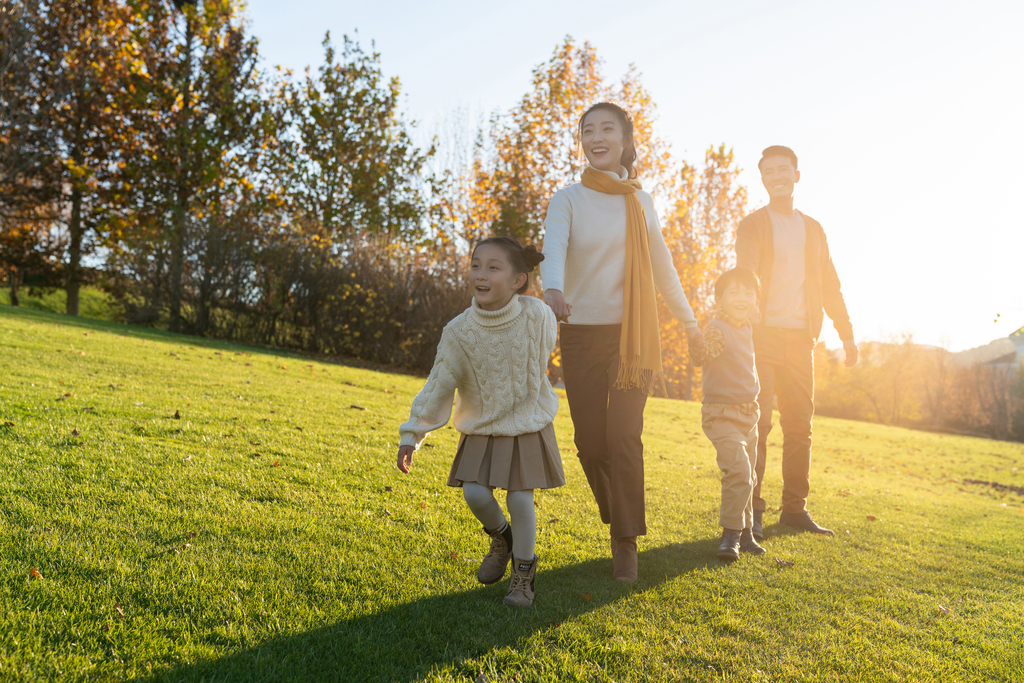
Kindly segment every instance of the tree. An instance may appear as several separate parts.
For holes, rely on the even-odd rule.
[[[287,77],[281,84],[276,99],[281,108],[279,136],[280,170],[288,211],[296,227],[315,225],[324,232],[321,237],[334,243],[336,252],[343,251],[345,241],[358,235],[413,236],[422,231],[425,199],[420,174],[430,153],[414,146],[398,107],[400,91],[398,78],[385,79],[381,70],[379,53],[365,53],[359,44],[344,36],[339,60],[328,31],[323,42],[325,58],[315,75],[307,68],[305,76],[296,83]]]
[[[82,257],[90,250],[89,236],[98,234],[111,213],[117,211],[119,175],[124,162],[121,158],[126,119],[121,110],[120,94],[126,81],[134,50],[129,39],[133,13],[125,3],[99,0],[52,0],[38,16],[36,25],[37,49],[42,58],[36,62],[37,72],[31,81],[50,96],[42,123],[51,134],[51,145],[46,152],[52,163],[50,180],[58,191],[52,199],[54,213],[67,228],[67,314],[78,315]]]
[[[262,130],[256,40],[244,36],[242,6],[237,0],[207,0],[201,4],[178,1],[179,13],[160,0],[136,1],[135,41],[144,47],[125,96],[131,100],[133,133],[126,176],[126,192],[130,192],[129,213],[119,237],[120,264],[134,271],[137,278],[149,280],[150,311],[160,311],[166,296],[171,331],[179,331],[184,324],[183,305],[189,267],[187,247],[197,219],[209,215],[208,195],[232,180],[251,184],[251,179],[231,174],[230,167],[249,152]]]

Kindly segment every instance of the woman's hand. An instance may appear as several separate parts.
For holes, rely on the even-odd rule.
[[[571,313],[571,305],[566,302],[562,291],[555,289],[549,289],[544,291],[544,299],[555,315],[558,321],[567,321]]]
[[[406,474],[408,474],[410,470],[413,458],[413,454],[415,450],[413,446],[401,446],[398,451],[397,460],[397,466],[400,471]]]

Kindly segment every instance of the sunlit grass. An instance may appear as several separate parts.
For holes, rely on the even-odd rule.
[[[787,533],[768,516],[768,555],[725,566],[716,561],[718,474],[694,404],[651,400],[645,433],[650,534],[641,542],[640,581],[632,587],[613,583],[607,539],[573,450],[566,404],[556,422],[568,485],[538,494],[540,567],[535,608],[517,611],[501,605],[504,585],[480,587],[474,570],[487,542],[456,491],[444,485],[457,434],[450,428],[432,434],[407,477],[392,466],[397,429],[423,380],[319,362],[269,349],[227,344],[0,306],[0,422],[0,680],[474,680],[483,671],[491,681],[804,680],[1024,680],[1023,500],[1015,494],[964,483],[965,478],[1024,485],[1024,446],[818,418],[811,508],[818,520],[838,531],[834,539]],[[778,446],[766,486],[769,500],[779,499]]]

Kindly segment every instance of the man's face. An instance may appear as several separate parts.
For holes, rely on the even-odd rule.
[[[771,199],[786,199],[793,197],[795,184],[800,181],[800,173],[793,166],[792,160],[786,156],[780,155],[767,157],[761,162],[760,169],[762,182]]]

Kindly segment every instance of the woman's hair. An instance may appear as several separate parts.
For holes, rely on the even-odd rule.
[[[720,301],[726,289],[735,282],[754,290],[759,301],[761,297],[761,286],[760,279],[757,274],[750,270],[745,268],[733,268],[720,276],[716,281],[714,286],[714,290],[716,301]]]
[[[516,273],[524,273],[528,276],[525,284],[517,290],[517,294],[523,294],[527,291],[529,284],[529,275],[545,258],[544,254],[537,250],[534,245],[522,246],[515,238],[504,236],[485,238],[474,247],[473,255],[481,245],[492,244],[503,249]]]
[[[579,137],[582,141],[584,123],[587,116],[597,110],[602,109],[612,112],[618,120],[623,131],[624,148],[620,160],[620,164],[627,169],[628,178],[636,178],[636,173],[633,166],[637,158],[634,136],[634,127],[632,115],[619,105],[609,102],[599,102],[589,107],[580,118],[578,129]]]

